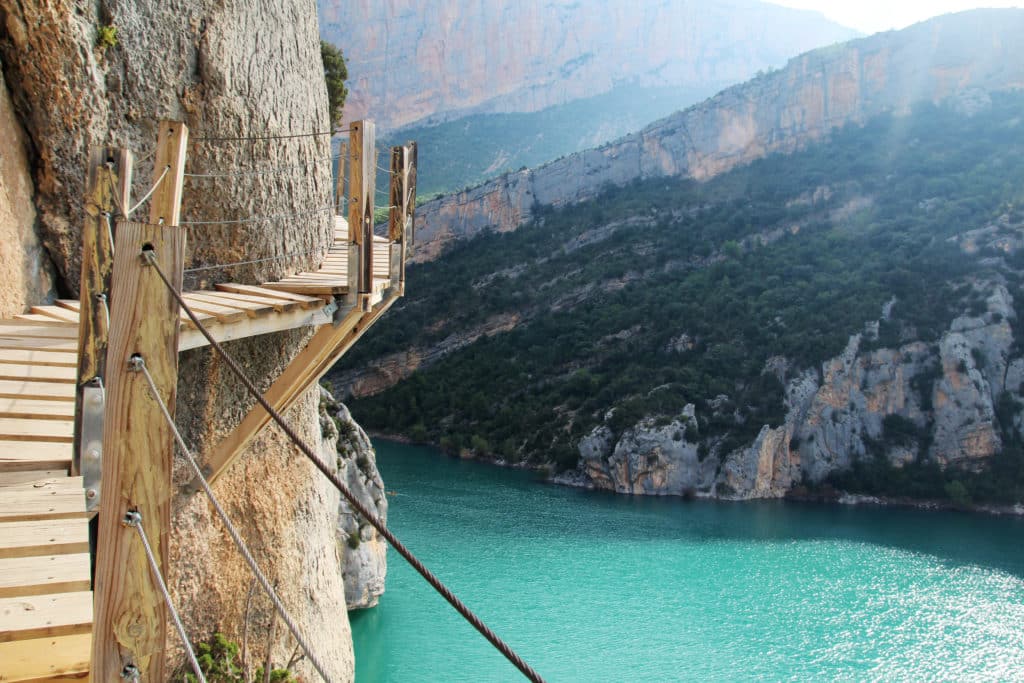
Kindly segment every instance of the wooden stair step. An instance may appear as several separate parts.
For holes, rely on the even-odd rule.
[[[0,349],[28,350],[33,351],[55,351],[77,353],[77,339],[65,338],[47,338],[27,336],[8,336],[4,330],[0,329]]]
[[[223,283],[216,285],[216,289],[220,291],[269,297],[300,303],[308,308],[321,307],[323,303],[321,298],[307,296],[274,290],[262,286],[258,287],[257,286],[232,283]]]
[[[90,555],[87,551],[83,553],[7,558],[0,558],[0,598],[41,595],[81,591],[89,591],[91,587]]]
[[[64,352],[56,352],[45,350],[0,349],[0,363],[14,363],[28,365],[63,367],[77,368],[77,354]]]
[[[78,591],[61,593],[22,597],[0,598],[0,643],[5,643],[24,640],[90,633],[92,622],[92,591]]]
[[[71,383],[30,381],[22,380],[0,380],[0,397],[9,398],[18,398],[53,401],[75,401],[75,385]]]
[[[73,434],[73,420],[32,420],[13,418],[0,418],[0,440],[18,441],[71,443]]]
[[[196,292],[188,295],[194,300],[206,304],[211,304],[226,307],[230,307],[243,310],[249,318],[262,314],[271,313],[275,311],[275,307],[269,304],[239,299],[233,299],[229,297]]]
[[[65,470],[70,467],[72,458],[72,448],[68,442],[9,440],[0,440],[0,472],[9,472],[39,470]]]
[[[74,420],[74,401],[52,401],[20,398],[0,397],[0,417],[47,420]]]
[[[44,315],[63,322],[70,322],[75,324],[79,324],[79,316],[77,311],[73,311],[63,307],[62,306],[35,306],[31,307],[30,311],[35,314]]]
[[[0,335],[7,337],[33,337],[55,339],[74,339],[77,343],[78,333],[78,328],[77,324],[60,323],[54,320],[52,324],[43,324],[13,320],[0,320]]]
[[[219,292],[213,293],[205,294],[205,298],[212,300],[222,300],[228,302],[243,303],[268,307],[279,313],[302,307],[299,302],[276,298],[228,292]]]
[[[68,477],[70,468],[70,458],[66,465],[58,469],[44,469],[4,470],[0,469],[0,489],[26,484],[42,480],[61,478]]]
[[[36,638],[11,642],[0,642],[0,668],[3,672],[3,681],[22,681],[28,683],[65,683],[71,679],[87,680],[90,667],[91,647],[92,640],[90,631],[71,635]]]
[[[238,308],[208,303],[200,300],[190,299],[186,296],[186,302],[192,311],[198,313],[205,313],[213,316],[218,322],[227,323],[237,321],[248,317],[247,312]]]
[[[88,521],[85,517],[78,519],[44,520],[0,523],[0,558],[16,558],[37,556],[85,553],[89,552],[89,536]]]
[[[28,365],[10,362],[0,362],[0,380],[29,380],[43,382],[66,382],[75,383],[77,375],[77,367],[41,365]]]
[[[81,477],[64,477],[33,482],[4,488],[0,501],[0,522],[85,518],[88,514],[85,507],[85,499]]]

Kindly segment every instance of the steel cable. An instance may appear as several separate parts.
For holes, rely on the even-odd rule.
[[[544,679],[492,630],[410,551],[348,488],[338,475],[327,466],[314,451],[288,423],[269,403],[237,363],[209,333],[161,269],[153,250],[144,250],[144,254],[179,305],[217,354],[221,357],[250,393],[288,437],[334,486],[356,511],[379,532],[398,553],[466,620],[528,679],[534,683],[544,683]]]

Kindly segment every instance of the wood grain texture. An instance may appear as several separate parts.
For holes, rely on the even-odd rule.
[[[161,269],[180,291],[186,234],[182,228],[123,222],[118,228],[111,296],[118,302],[111,323],[108,356],[108,385],[104,431],[103,504],[100,511],[95,586],[96,617],[93,648],[93,680],[101,681],[116,680],[125,661],[133,661],[148,681],[164,681],[166,609],[155,585],[137,531],[122,525],[127,510],[138,510],[159,565],[166,568],[173,436],[149,390],[143,374],[130,370],[129,361],[136,353],[142,357],[165,402],[173,414],[176,393],[179,323],[179,307],[155,270],[140,256],[145,245],[153,248]]]

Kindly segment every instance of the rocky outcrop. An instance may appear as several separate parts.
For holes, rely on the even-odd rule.
[[[864,349],[877,323],[867,325],[869,332],[854,334],[842,354],[787,380],[785,396],[786,418],[777,428],[765,424],[751,444],[723,453],[721,438],[701,436],[696,429],[699,415],[691,403],[684,408],[682,421],[646,418],[617,437],[608,426],[600,425],[578,443],[580,462],[576,470],[555,478],[558,483],[636,494],[657,495],[694,495],[735,499],[779,498],[801,483],[819,483],[863,458],[882,455],[896,468],[921,459],[943,467],[979,469],[1001,450],[1000,427],[1022,426],[998,424],[996,405],[1005,391],[1019,402],[1024,361],[1010,358],[1014,340],[1011,323],[1016,316],[1012,298],[1002,283],[974,282],[976,292],[987,292],[984,313],[956,317],[937,345],[911,341],[896,348]],[[789,362],[773,357],[764,370],[785,377]],[[882,317],[887,316],[894,302],[887,303]]]
[[[485,3],[448,0],[427,4],[403,0],[391,2],[325,0],[319,3],[323,38],[344,47],[350,78],[347,121],[369,116],[388,129],[416,122],[442,120],[473,112],[528,112],[604,93],[625,82],[644,86],[684,88],[738,82],[807,49],[849,39],[856,33],[826,20],[821,15],[748,0],[714,4],[692,0],[592,0],[588,2],[499,0]]]
[[[361,503],[386,524],[388,505],[383,481],[376,467],[376,454],[368,436],[354,420],[346,407],[334,400],[330,393],[320,388],[321,426],[325,435],[334,439],[338,472]],[[376,529],[359,516],[348,502],[342,498],[340,503],[337,533],[342,556],[342,567],[347,609],[362,609],[375,606],[385,587],[387,543]]]
[[[1024,30],[1024,10],[981,10],[936,18],[898,32],[889,32],[831,47],[818,49],[790,60],[786,67],[726,90],[703,103],[656,122],[641,131],[600,147],[573,154],[535,169],[510,173],[477,187],[428,202],[418,209],[416,261],[432,260],[454,241],[470,237],[484,230],[511,231],[532,217],[535,206],[566,206],[594,197],[607,185],[623,185],[634,180],[662,176],[680,176],[705,179],[772,153],[790,153],[845,125],[863,123],[869,118],[886,112],[907,113],[915,103],[947,101],[966,111],[985,106],[988,91],[1024,88],[1024,44],[1015,38]]]
[[[43,303],[54,298],[54,272],[48,254],[43,250],[36,232],[36,213],[34,205],[28,140],[15,114],[3,76],[0,73],[0,138],[6,142],[0,150],[0,280],[5,284],[0,290],[0,317],[8,317],[25,312],[27,306]]]
[[[124,146],[136,152],[135,198],[149,190],[158,121],[163,118],[185,121],[191,132],[186,171],[192,174],[235,174],[219,178],[188,177],[184,194],[183,221],[203,221],[189,230],[189,267],[259,260],[255,263],[202,271],[202,280],[259,282],[292,269],[310,267],[329,244],[332,227],[326,211],[331,187],[329,139],[319,134],[328,124],[314,0],[250,4],[211,0],[113,0],[101,3],[27,0],[0,4],[0,54],[15,113],[28,139],[39,238],[55,264],[59,291],[77,296],[85,162],[91,146]],[[327,482],[275,428],[260,435],[214,487],[301,628],[328,667],[332,680],[352,680],[354,667],[337,536],[339,498]],[[247,599],[251,578],[202,497],[180,492],[172,500],[172,535],[169,542],[171,588],[190,635],[200,641],[219,629],[234,640],[249,632],[252,657],[269,647],[275,664],[287,663],[295,647],[283,627],[270,639],[270,608],[258,591]],[[181,353],[176,420],[200,457],[230,432],[254,405],[244,388],[207,348]],[[310,331],[297,330],[228,343],[228,350],[264,389],[309,339]],[[322,443],[316,388],[299,399],[287,417],[309,443]],[[116,45],[98,46],[98,30],[106,26],[116,27]],[[308,677],[314,673],[307,662],[297,664],[299,676]],[[334,462],[336,446],[329,438],[323,448]],[[282,139],[245,139],[254,136],[297,135]],[[280,173],[283,168],[303,168],[302,172]],[[180,484],[188,474],[176,471]]]

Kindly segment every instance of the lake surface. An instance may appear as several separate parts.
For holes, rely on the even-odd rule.
[[[944,680],[1024,680],[1024,519],[969,514],[772,502],[730,503],[619,496],[562,488],[535,482],[532,474],[448,458],[431,449],[377,441],[378,464],[390,492],[389,526],[444,582],[549,681]],[[523,681],[516,670],[448,606],[394,551],[390,550],[386,593],[375,609],[351,613],[359,683],[422,681]]]

